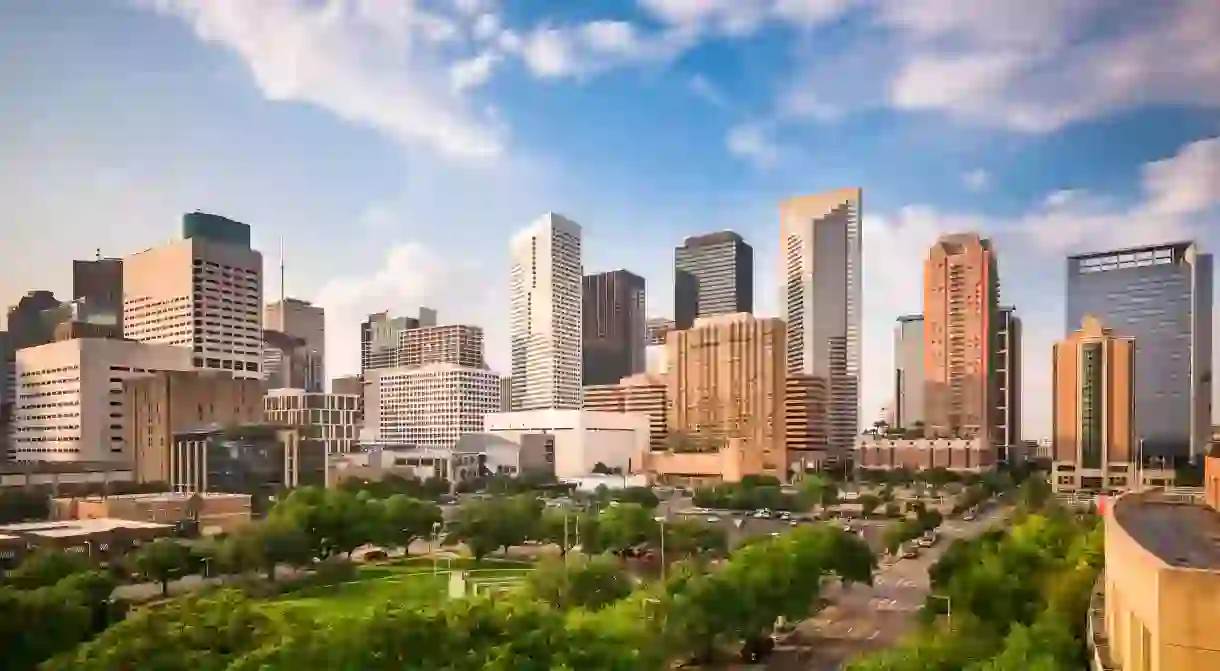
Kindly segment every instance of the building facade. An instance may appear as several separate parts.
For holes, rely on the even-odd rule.
[[[209,493],[194,495],[171,492],[115,495],[95,497],[61,498],[52,500],[52,518],[59,520],[80,520],[113,519],[176,525],[197,525],[199,532],[206,536],[238,531],[251,522],[251,497],[245,494]]]
[[[510,318],[514,410],[567,409],[577,410],[581,407],[582,365],[582,279],[581,227],[574,222],[558,214],[548,213],[512,238]]]
[[[944,235],[933,247],[924,265],[924,289],[925,425],[932,436],[969,438],[978,434],[992,441],[995,424],[995,351],[999,290],[998,268],[991,241],[972,233]]]
[[[1080,329],[1054,345],[1053,366],[1053,454],[1051,483],[1056,492],[1125,490],[1135,484],[1137,455],[1136,436],[1134,432],[1135,405],[1136,345],[1134,339],[1117,334],[1093,317],[1087,315]]]
[[[827,380],[827,417],[828,451],[832,457],[842,458],[851,453],[859,426],[862,308],[862,238],[861,233],[862,191],[857,188],[847,188],[816,195],[791,198],[780,204],[780,260],[783,315],[786,325],[786,368],[790,374],[814,376]]]
[[[725,314],[752,313],[754,305],[754,249],[737,233],[729,230],[686,238],[681,246],[675,248],[674,263],[674,295],[675,325],[677,329],[689,329],[698,318]]]
[[[613,385],[623,378],[644,372],[646,367],[645,351],[647,332],[645,313],[645,279],[624,269],[583,276],[582,289],[582,385]]]
[[[500,412],[500,375],[489,370],[446,364],[431,364],[415,368],[394,368],[371,371],[365,393],[364,424],[375,432],[375,441],[381,444],[445,448],[452,448],[463,434],[482,432],[486,414]]]
[[[664,346],[667,340],[668,334],[676,329],[676,324],[674,320],[666,318],[651,318],[646,320],[646,340],[648,346]]]
[[[481,327],[466,325],[434,325],[402,330],[399,335],[395,367],[416,367],[433,364],[451,364],[471,368],[487,368],[484,356],[484,333]]]
[[[168,482],[170,453],[175,434],[210,427],[261,422],[263,415],[263,401],[265,390],[261,381],[249,378],[235,378],[231,373],[222,371],[163,371],[125,380],[123,384],[123,401],[127,411],[128,420],[125,425],[125,440],[129,449],[137,479],[141,482]]]
[[[183,239],[131,255],[123,260],[123,335],[133,340],[188,349],[193,368],[232,371],[234,376],[262,379],[262,255],[249,247],[249,229],[247,225],[218,216],[196,212],[183,217]]]
[[[83,302],[93,312],[107,315],[112,322],[118,325],[120,331],[116,337],[122,337],[121,330],[124,294],[123,281],[123,261],[119,258],[103,258],[99,257],[95,260],[73,260],[72,282],[73,300]]]
[[[670,353],[671,371],[667,376],[668,428],[670,432],[696,439],[709,439],[722,442],[733,437],[743,439],[743,449],[758,451],[766,473],[785,481],[787,474],[785,395],[786,391],[785,328],[782,319],[758,318],[742,313],[697,320],[692,328],[672,334],[667,344]]]
[[[490,414],[485,417],[484,433],[522,445],[533,436],[553,436],[554,468],[556,477],[563,479],[580,477],[592,473],[599,463],[610,469],[620,469],[622,473],[631,472],[633,460],[648,451],[649,435],[649,417],[641,413],[599,412],[583,410],[552,410],[554,409]]]
[[[826,380],[817,376],[790,374],[786,376],[784,397],[786,445],[790,465],[797,473],[820,468],[828,455],[828,436],[827,415],[828,393]]]
[[[75,339],[21,350],[17,353],[16,372],[18,383],[13,422],[13,454],[17,460],[46,461],[125,461],[133,458],[126,439],[129,411],[124,394],[124,381],[130,378],[165,371],[192,370],[191,349],[175,346],[109,339]]]
[[[1067,263],[1066,331],[1076,330],[1086,314],[1094,315],[1113,330],[1136,340],[1136,432],[1147,455],[1183,461],[1204,454],[1211,421],[1213,263],[1211,254],[1202,253],[1196,243],[1183,242],[1071,256]]]
[[[893,416],[895,428],[923,431],[924,426],[924,391],[925,387],[924,370],[924,320],[922,315],[899,316],[895,334],[894,362],[895,367]]]
[[[320,444],[301,441],[297,429],[266,424],[255,424],[179,433],[174,437],[169,456],[169,484],[172,491],[189,493],[222,492],[246,494],[263,501],[297,487],[308,486],[325,487],[328,481],[329,461]]]
[[[584,390],[584,409],[589,411],[639,413],[647,415],[649,419],[649,445],[651,450],[665,450],[668,432],[667,423],[667,383],[663,376],[641,374],[624,378],[618,384],[586,386]]]
[[[286,389],[319,390],[324,387],[323,364],[316,350],[310,348],[306,340],[277,330],[264,329],[262,358],[264,375],[268,389]]]
[[[359,437],[361,396],[356,394],[309,392],[297,389],[279,389],[268,391],[263,400],[264,420],[272,424],[299,427],[302,441],[313,441],[323,444],[328,455],[350,453],[356,449]]]
[[[388,312],[373,313],[361,325],[361,375],[364,376],[369,370],[394,367],[398,366],[398,356],[401,333],[408,330],[424,327],[432,327],[437,325],[437,312],[432,309],[420,307],[418,317],[401,316],[392,318]]]
[[[308,386],[303,387],[305,391],[317,393],[325,391],[326,374],[325,369],[325,312],[323,308],[306,301],[294,298],[285,298],[282,300],[267,304],[264,309],[263,318],[263,329],[279,332],[303,341],[302,347],[309,355],[312,371]],[[295,385],[282,385],[290,388]]]
[[[1021,421],[1022,393],[1021,380],[1022,322],[1013,306],[1000,306],[997,313],[994,359],[996,363],[994,372],[995,438],[1000,461],[1010,461],[1009,452],[1016,452],[1021,443]]]
[[[883,436],[862,435],[857,438],[855,461],[856,468],[867,471],[885,471],[901,469],[912,471],[939,469],[964,473],[978,473],[993,470],[998,462],[997,449],[984,436],[965,438],[891,438]]]

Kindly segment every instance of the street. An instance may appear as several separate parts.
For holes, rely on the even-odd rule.
[[[928,570],[954,539],[978,536],[1003,518],[1007,512],[1002,509],[994,509],[971,523],[958,520],[946,521],[941,528],[942,539],[934,548],[926,549],[915,559],[882,560],[872,586],[854,585],[846,588],[834,587],[826,594],[831,604],[809,620],[801,623],[793,633],[781,642],[766,668],[787,671],[829,671],[838,669],[847,661],[861,654],[894,645],[913,628],[915,615],[923,605],[929,590]]]

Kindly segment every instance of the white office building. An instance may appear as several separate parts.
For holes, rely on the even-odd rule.
[[[787,366],[789,374],[816,376],[828,381],[827,446],[830,457],[847,457],[854,448],[859,425],[862,305],[861,189],[845,188],[822,194],[792,198],[781,203],[780,280],[783,315],[787,325]]]
[[[365,389],[364,420],[367,431],[362,437],[386,445],[411,445],[423,447],[451,448],[463,434],[482,432],[485,415],[500,411],[501,376],[489,370],[459,366],[455,364],[429,364],[422,367],[373,369],[365,372],[368,378]]]
[[[513,401],[514,410],[577,409],[581,408],[582,372],[582,286],[581,228],[569,219],[553,213],[548,213],[512,238],[511,301],[510,328],[511,332]]]
[[[123,385],[125,379],[162,371],[192,371],[191,350],[185,347],[100,338],[79,338],[23,349],[16,353],[16,395],[13,414],[13,455],[16,460],[41,461],[131,461],[132,455],[126,444],[127,412]]]
[[[310,392],[299,389],[284,388],[268,390],[264,400],[264,417],[268,423],[297,426],[301,428],[301,440],[312,440],[324,444],[328,455],[353,452],[358,445],[360,396],[353,394]]]
[[[649,416],[645,413],[629,413],[553,409],[490,414],[485,417],[484,430],[487,434],[521,444],[530,436],[543,435],[553,437],[554,471],[557,478],[576,478],[593,473],[595,466],[600,463],[611,469],[619,468],[624,473],[629,473],[633,465],[648,449],[650,437]]]
[[[250,233],[247,225],[218,216],[197,212],[183,216],[183,239],[125,257],[123,264],[123,283],[124,293],[123,336],[133,340],[187,348],[193,368],[232,371],[234,377],[262,379],[263,348],[262,327],[262,255],[249,247]]]

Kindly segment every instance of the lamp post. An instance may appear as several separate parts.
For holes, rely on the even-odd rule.
[[[663,582],[666,578],[667,570],[666,560],[665,545],[666,527],[667,517],[663,515],[654,517],[654,521],[658,522],[660,531],[660,546],[661,576]]]

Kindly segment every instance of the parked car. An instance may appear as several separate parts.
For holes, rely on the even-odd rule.
[[[904,559],[913,559],[918,557],[919,555],[918,549],[915,547],[909,547],[904,550],[901,556]]]

